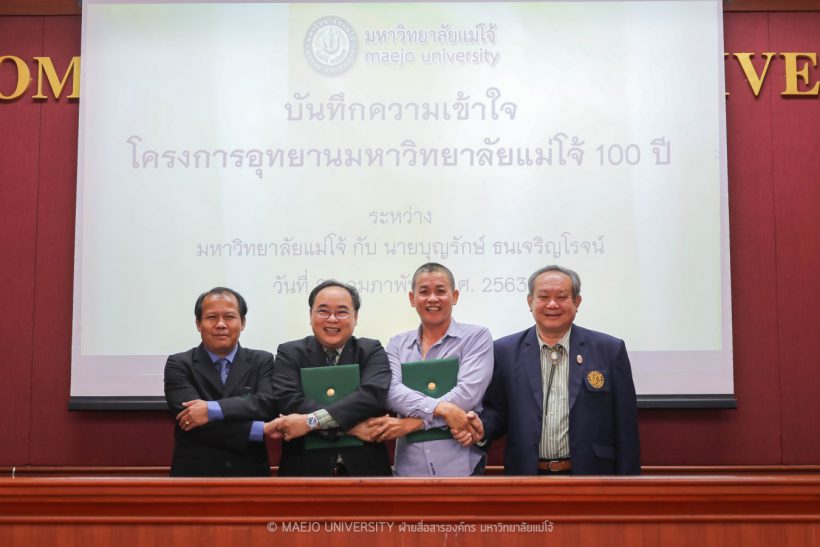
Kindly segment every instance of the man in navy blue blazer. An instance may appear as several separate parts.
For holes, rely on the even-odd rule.
[[[627,475],[640,473],[640,454],[636,396],[630,365],[624,342],[606,334],[586,329],[573,324],[581,300],[579,275],[573,271],[559,266],[551,265],[538,270],[529,279],[528,305],[535,321],[534,327],[496,340],[494,344],[495,366],[492,382],[485,395],[481,417],[470,416],[484,437],[480,444],[506,436],[504,468],[507,475]]]

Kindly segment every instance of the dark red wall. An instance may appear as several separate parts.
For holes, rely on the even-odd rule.
[[[820,464],[820,438],[814,425],[820,416],[820,352],[816,347],[820,334],[820,174],[820,97],[781,98],[785,85],[783,59],[773,59],[759,97],[754,97],[736,61],[727,59],[729,175],[733,317],[737,410],[648,410],[640,413],[644,465]],[[78,102],[65,100],[32,101],[30,92],[14,102],[0,102],[0,297],[9,307],[0,310],[0,437],[0,465],[165,465],[170,462],[172,421],[164,412],[68,412],[72,300]],[[820,12],[804,13],[725,13],[726,52],[820,52]],[[50,56],[60,73],[80,50],[80,17],[0,17],[0,56],[13,55],[27,60],[36,78],[33,56]],[[0,69],[0,92],[10,94],[16,74],[6,63]],[[811,82],[820,81],[820,68],[809,68]]]

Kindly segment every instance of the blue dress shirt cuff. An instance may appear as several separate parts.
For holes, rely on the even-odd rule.
[[[253,421],[250,431],[249,438],[250,442],[263,442],[264,438],[264,421]]]
[[[224,414],[221,407],[217,401],[207,401],[208,415],[208,421],[219,421],[224,419]]]

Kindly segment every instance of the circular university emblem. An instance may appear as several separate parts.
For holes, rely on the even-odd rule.
[[[604,386],[605,380],[604,376],[601,372],[597,371],[592,371],[587,374],[587,379],[590,386],[595,389],[600,389]]]
[[[355,62],[358,51],[358,39],[352,26],[344,19],[334,16],[325,16],[314,21],[306,32],[304,43],[304,52],[309,64],[319,73],[331,76],[341,74],[349,69]]]

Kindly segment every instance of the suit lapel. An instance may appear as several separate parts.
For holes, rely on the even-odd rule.
[[[245,353],[240,345],[231,366],[227,381],[223,390],[223,394],[235,393],[238,387],[241,386],[250,368],[249,364],[245,358]]]
[[[310,336],[307,351],[308,362],[306,364],[307,367],[327,366],[327,357],[324,349],[315,337]],[[340,357],[339,363],[342,362]]]
[[[569,408],[572,409],[578,397],[583,383],[584,371],[585,367],[578,364],[577,359],[580,355],[585,362],[589,358],[586,354],[586,337],[582,328],[578,327],[573,324],[570,336],[570,351],[568,356],[569,376]]]
[[[193,360],[193,372],[203,378],[207,384],[209,384],[216,393],[222,393],[224,387],[215,366],[211,360],[203,345],[200,345],[194,353]]]
[[[535,401],[539,411],[539,415],[543,415],[543,385],[541,369],[540,348],[535,328],[534,326],[525,336],[522,346],[522,363],[527,381],[529,385],[529,390]]]
[[[338,363],[339,365],[346,364],[357,364],[356,354],[357,352],[356,347],[355,338],[351,336],[345,344],[342,349]]]

